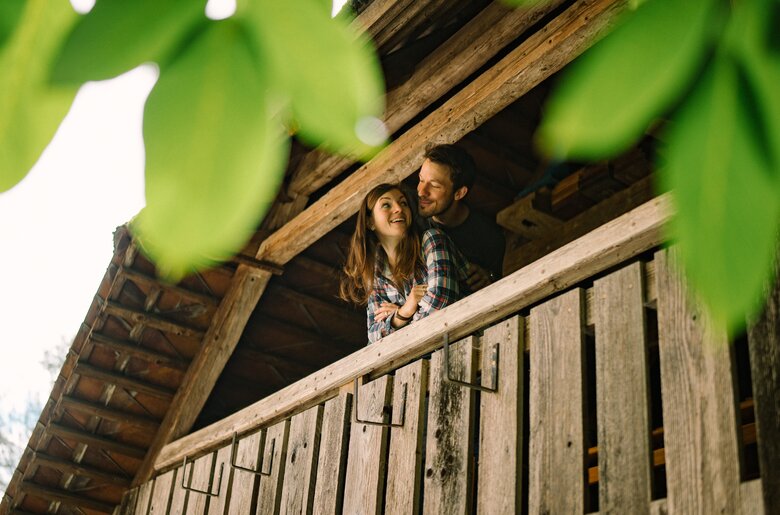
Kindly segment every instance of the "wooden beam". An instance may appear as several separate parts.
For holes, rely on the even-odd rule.
[[[71,440],[96,447],[103,450],[115,452],[132,458],[143,459],[146,454],[146,450],[142,448],[119,442],[109,438],[69,427],[60,424],[52,423],[46,427],[46,431],[49,435]]]
[[[421,165],[425,146],[430,143],[454,142],[514,101],[522,96],[584,51],[625,6],[623,0],[580,0],[526,40],[513,51],[418,124],[405,133],[366,164],[262,243],[257,254],[258,259],[283,264],[355,213],[367,192],[379,183],[398,181],[406,177]]]
[[[272,276],[270,272],[239,265],[229,289],[222,300],[203,339],[203,344],[190,365],[184,378],[149,449],[148,453],[135,476],[133,484],[138,485],[148,480],[152,475],[154,462],[158,454],[165,444],[187,433],[205,404],[225,365],[232,354],[259,299]]]
[[[151,418],[130,413],[110,408],[103,405],[83,400],[69,395],[64,395],[60,401],[60,406],[65,409],[123,424],[126,424],[155,433],[161,422]]]
[[[37,484],[30,481],[24,481],[21,485],[21,490],[27,494],[49,501],[59,502],[69,506],[74,506],[96,511],[102,513],[112,513],[116,505],[94,499],[77,495],[74,492],[46,487]]]
[[[126,340],[115,339],[104,334],[93,331],[90,335],[90,339],[94,345],[105,347],[115,351],[121,353],[147,361],[158,365],[177,370],[186,371],[189,364],[187,360],[172,356],[144,347],[139,343]]]
[[[144,273],[125,266],[120,266],[119,273],[123,275],[136,284],[161,288],[164,290],[177,295],[188,300],[200,303],[206,306],[215,306],[219,304],[219,299],[209,294],[197,292],[188,289],[181,286],[167,283]]]
[[[172,399],[174,395],[173,391],[167,388],[156,385],[115,372],[102,369],[86,363],[78,363],[74,369],[74,373],[84,377],[92,378],[122,387],[137,392],[146,394],[166,400]]]
[[[357,324],[361,326],[365,326],[365,314],[343,306],[335,305],[315,297],[298,292],[293,289],[283,286],[278,285],[269,285],[266,295],[269,294],[280,297],[294,304],[302,305],[309,307],[332,320],[351,325]]]
[[[112,484],[124,488],[129,487],[131,482],[131,478],[119,476],[110,472],[70,461],[65,459],[46,454],[42,452],[35,452],[33,459],[33,464],[48,467],[64,473],[68,473],[86,477],[99,482]]]
[[[394,133],[450,90],[453,86],[462,82],[492,58],[508,44],[537,23],[546,15],[564,1],[555,0],[550,2],[542,2],[534,6],[512,9],[496,1],[490,4],[462,28],[417,65],[415,71],[404,84],[388,92],[386,100],[387,106],[384,122],[390,133]],[[354,161],[315,150],[306,156],[291,177],[289,190],[297,194],[310,195],[346,170]]]
[[[178,464],[184,455],[195,456],[229,441],[234,432],[245,433],[287,416],[291,413],[334,396],[340,387],[365,374],[378,375],[393,370],[439,347],[445,332],[454,341],[577,283],[627,260],[662,243],[661,229],[671,216],[671,204],[668,196],[662,196],[601,227],[514,273],[454,304],[384,338],[381,343],[365,347],[262,400],[218,422],[169,444],[159,454],[155,466],[159,471]]]
[[[189,337],[200,340],[204,334],[200,329],[190,327],[182,323],[173,321],[150,312],[126,307],[114,301],[110,300],[104,303],[104,311],[110,315],[116,316],[134,324],[142,324],[148,327],[179,336]]]

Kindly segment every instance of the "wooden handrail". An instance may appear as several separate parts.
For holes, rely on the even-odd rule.
[[[155,470],[162,470],[178,464],[184,456],[196,456],[229,442],[235,432],[241,434],[284,418],[335,395],[340,387],[363,375],[385,373],[428,353],[440,346],[445,332],[454,341],[490,324],[654,247],[662,242],[661,227],[669,218],[672,210],[669,195],[662,195],[589,233],[474,294],[330,365],[234,414],[165,446],[155,462]]]

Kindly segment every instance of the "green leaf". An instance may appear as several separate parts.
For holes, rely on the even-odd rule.
[[[68,30],[75,20],[76,14],[67,0],[28,0],[14,32],[0,51],[0,136],[0,192],[8,190],[20,181],[30,170],[55,133],[57,128],[67,113],[77,90],[71,87],[54,87],[47,84],[46,77],[52,59]]]
[[[383,112],[383,82],[378,60],[367,39],[353,31],[345,19],[339,18],[332,19],[323,11],[320,0],[300,0],[293,2],[273,0],[256,0],[240,6],[237,15],[247,19],[262,54],[268,56],[273,70],[274,88],[290,105],[301,139],[312,144],[321,144],[329,150],[367,159],[385,142],[385,135],[375,121]]]
[[[92,10],[81,18],[65,43],[52,71],[52,82],[66,84],[78,84],[91,80],[102,80],[114,77],[146,62],[156,62],[162,66],[177,51],[183,39],[201,22],[205,22],[205,1],[197,0],[98,0]]]
[[[2,0],[0,3],[0,48],[14,31],[26,4],[25,0]]]
[[[133,228],[163,275],[176,280],[193,269],[232,255],[246,243],[274,199],[283,174],[288,147],[281,124],[270,116],[266,101],[267,69],[259,67],[244,28],[233,18],[212,23],[169,68],[164,69],[147,102],[144,123],[146,154],[146,207],[134,221]]]
[[[672,235],[678,239],[687,276],[708,307],[715,320],[733,332],[744,324],[745,317],[754,314],[760,305],[763,288],[772,274],[776,238],[780,216],[780,198],[774,189],[767,169],[770,165],[756,140],[750,110],[745,108],[747,92],[741,89],[736,65],[726,56],[720,55],[678,113],[669,130],[662,179],[673,191],[677,213],[671,225]]]
[[[548,105],[546,115],[537,135],[538,141],[544,152],[558,158],[594,160],[610,157],[624,151],[646,131],[652,122],[675,102],[699,71],[711,43],[714,21],[713,0],[682,1],[676,0],[649,0],[643,3],[608,35],[569,67]]]

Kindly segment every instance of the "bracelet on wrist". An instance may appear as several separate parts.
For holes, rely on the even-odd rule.
[[[395,317],[402,321],[407,322],[409,322],[413,317],[413,315],[408,317],[401,315],[400,310],[396,310],[395,313]]]

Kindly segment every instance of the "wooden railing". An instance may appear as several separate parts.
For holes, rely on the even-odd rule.
[[[166,446],[155,465],[161,473],[126,496],[121,513],[523,513],[663,513],[764,513],[761,478],[746,481],[740,465],[744,444],[762,445],[751,422],[742,423],[735,384],[736,364],[725,336],[704,328],[700,312],[687,301],[687,291],[673,269],[674,252],[646,253],[660,244],[659,228],[669,214],[668,200],[662,196],[487,288],[352,355],[219,422]],[[651,401],[662,404],[662,428],[656,419]],[[652,392],[651,369],[660,376],[659,392]],[[753,399],[743,399],[741,411],[752,413]]]

